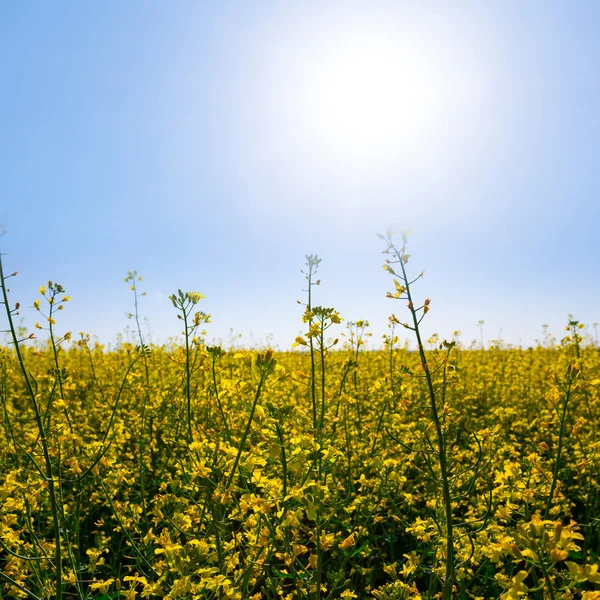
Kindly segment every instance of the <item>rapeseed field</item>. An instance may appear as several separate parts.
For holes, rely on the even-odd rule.
[[[420,325],[433,304],[415,299],[423,293],[418,274],[411,275],[405,236],[399,245],[383,234],[392,309],[383,350],[365,351],[369,322],[345,322],[337,311],[314,303],[320,258],[307,255],[304,335],[296,338],[293,352],[239,350],[206,345],[201,330],[210,317],[200,310],[202,294],[178,290],[170,299],[183,331],[181,345],[146,345],[139,327],[137,272],[129,272],[126,281],[133,293],[139,343],[124,342],[109,351],[85,334],[75,335],[61,330],[60,312],[68,309],[69,296],[61,285],[51,281],[42,286],[33,305],[39,314],[36,335],[22,334],[14,320],[20,306],[9,294],[10,275],[0,272],[8,342],[0,349],[0,596],[6,598],[60,599],[167,598],[254,600],[330,599],[600,599],[600,439],[600,352],[577,321],[571,317],[562,340],[526,349],[497,346],[465,348],[455,340],[422,339]],[[399,331],[413,336],[413,351],[399,343]]]

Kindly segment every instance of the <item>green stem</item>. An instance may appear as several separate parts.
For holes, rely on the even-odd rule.
[[[438,458],[440,469],[442,493],[443,498],[446,530],[446,566],[445,579],[442,591],[442,600],[450,600],[454,578],[453,518],[452,510],[450,488],[448,473],[445,436],[443,432],[436,404],[436,394],[434,389],[433,380],[428,364],[419,328],[419,319],[415,310],[410,290],[410,283],[407,276],[402,256],[394,246],[394,251],[402,270],[402,275],[406,288],[406,293],[413,322],[413,328],[416,336],[421,364],[425,374],[430,403],[431,416],[435,427],[438,447]]]
[[[7,296],[6,281],[3,270],[2,259],[0,254],[0,282],[2,289],[3,301],[9,324],[9,328],[19,363],[34,410],[36,424],[39,432],[39,438],[44,456],[46,485],[49,493],[55,539],[55,559],[56,587],[56,600],[62,600],[63,595],[62,572],[61,531],[58,503],[55,491],[54,469],[51,461],[46,433],[36,396],[32,386],[30,377],[26,369],[20,348],[20,343],[17,337]]]
[[[229,489],[234,479],[241,456],[244,447],[251,428],[254,416],[262,390],[262,387],[267,377],[267,373],[262,371],[251,409],[251,411],[245,428],[231,472],[226,484],[225,490]]]
[[[135,278],[132,282],[134,297],[135,318],[138,336],[140,343],[140,349],[143,353],[144,361],[145,384],[144,400],[142,405],[141,420],[141,428],[139,444],[139,464],[138,466],[140,474],[140,494],[144,524],[147,525],[148,521],[146,501],[146,490],[145,486],[146,472],[144,461],[145,447],[146,413],[149,400],[149,393],[150,387],[148,363],[146,354],[144,351],[144,343],[139,316],[139,309],[137,287],[135,283]]]
[[[548,594],[550,600],[555,600],[554,590],[552,582],[545,564],[542,558],[541,559],[542,553],[541,555],[542,550],[539,545],[537,545],[538,555],[540,556],[540,560],[539,565],[546,583]]]
[[[224,411],[218,389],[218,386],[216,376],[216,357],[212,355],[212,377],[215,395],[217,402],[218,407],[222,421],[224,426],[227,439],[230,444],[232,443],[232,440],[230,431]]]
[[[544,519],[547,519],[550,510],[552,506],[553,498],[557,484],[561,457],[564,441],[564,431],[566,418],[567,408],[571,393],[572,379],[569,373],[568,378],[567,388],[563,405],[563,409],[560,420],[560,425],[558,441],[558,445],[553,474],[549,495],[544,514]]]
[[[52,322],[50,319],[49,324],[49,329],[52,351],[53,349],[53,355],[56,373],[56,377],[59,385],[60,398],[63,403],[63,411],[71,433],[73,433],[73,428],[65,402],[64,389],[63,390],[62,371],[61,373],[58,357],[58,350],[55,341]],[[52,319],[53,309],[53,304],[50,304],[49,318]]]
[[[187,414],[188,436],[188,443],[192,443],[193,439],[191,408],[191,380],[190,357],[189,339],[188,318],[188,313],[184,306],[183,308],[183,315],[185,330],[185,357],[186,379],[186,392]]]

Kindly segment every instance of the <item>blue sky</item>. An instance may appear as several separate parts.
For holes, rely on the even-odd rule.
[[[600,142],[600,3],[541,2],[261,1],[220,2],[58,2],[29,5],[14,1],[1,4],[0,54],[3,90],[0,102],[1,220],[8,230],[1,243],[6,269],[20,271],[11,286],[13,300],[30,307],[40,285],[49,279],[62,283],[73,299],[58,321],[59,330],[87,331],[108,342],[127,327],[132,298],[123,279],[130,268],[144,275],[142,310],[159,342],[181,331],[168,296],[178,288],[205,293],[201,308],[214,316],[207,337],[228,341],[231,328],[247,344],[269,340],[288,348],[301,328],[302,268],[307,252],[323,257],[315,303],[337,308],[346,320],[370,319],[375,341],[386,331],[387,316],[406,309],[384,297],[392,282],[383,270],[379,231],[412,229],[409,248],[413,273],[426,272],[415,293],[433,300],[424,331],[446,337],[459,328],[466,343],[479,336],[477,321],[484,320],[484,338],[528,345],[541,336],[542,323],[559,337],[570,312],[587,325],[599,320]],[[32,308],[20,311],[28,327],[37,319]]]

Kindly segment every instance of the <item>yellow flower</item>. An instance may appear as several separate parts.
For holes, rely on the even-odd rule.
[[[341,542],[340,547],[343,551],[349,548],[354,546],[356,542],[355,534],[354,531],[351,535],[346,538]]]
[[[186,298],[195,305],[196,304],[202,299],[206,297],[202,294],[198,292],[187,292],[186,294]]]
[[[111,578],[103,581],[96,581],[91,584],[90,587],[91,590],[99,590],[101,594],[106,594],[113,583],[115,579]]]
[[[300,345],[307,346],[307,342],[301,336],[297,336],[292,346],[294,348]]]
[[[551,560],[554,562],[559,562],[565,560],[568,556],[569,553],[567,551],[556,548],[554,548],[550,553]]]

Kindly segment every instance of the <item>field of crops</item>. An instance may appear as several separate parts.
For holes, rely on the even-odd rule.
[[[121,345],[109,352],[85,335],[77,340],[61,331],[60,310],[68,307],[68,296],[59,284],[47,282],[34,305],[40,315],[36,339],[21,340],[14,319],[17,302],[8,296],[7,276],[1,276],[9,343],[0,352],[0,587],[2,597],[59,598],[337,599],[498,598],[600,599],[600,441],[600,353],[579,323],[569,322],[564,340],[527,349],[497,347],[464,349],[452,341],[421,340],[419,323],[429,310],[429,301],[413,304],[406,252],[387,239],[394,315],[383,351],[364,351],[368,323],[342,323],[336,310],[314,306],[309,294],[304,319],[305,333],[290,352],[251,351],[205,346],[200,331],[209,316],[197,311],[201,294],[178,292],[171,298],[183,327],[182,344],[170,346]],[[314,286],[318,259],[309,255],[306,272],[308,291]],[[398,331],[413,335],[415,352],[398,346]],[[346,338],[330,339],[329,326],[346,327]],[[137,275],[127,277],[137,298]]]

